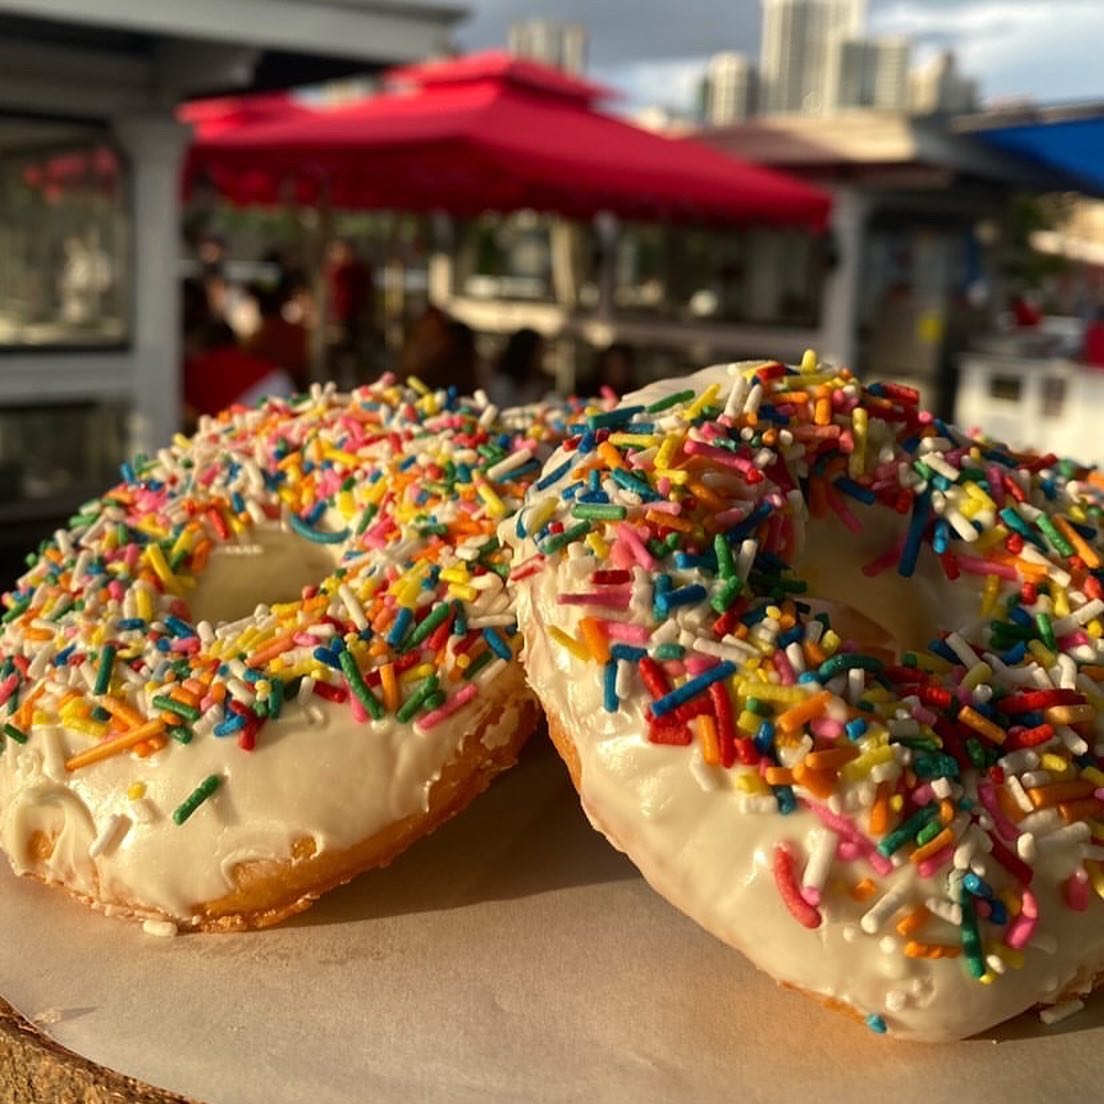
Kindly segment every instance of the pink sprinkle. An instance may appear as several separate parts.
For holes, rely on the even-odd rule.
[[[677,515],[681,513],[682,509],[682,503],[674,501],[657,501],[647,503],[648,510],[656,512]]]
[[[731,468],[739,472],[746,477],[753,477],[756,482],[761,481],[761,474],[752,461],[719,447],[708,445],[703,442],[690,440],[683,443],[683,451],[689,455],[699,455],[707,458],[722,466]]]
[[[772,662],[780,677],[782,685],[794,685],[796,681],[796,676],[793,667],[788,658],[783,650],[779,649],[774,652],[772,658]]]
[[[311,634],[306,632],[296,632],[292,638],[293,642],[300,647],[309,647],[313,648],[319,644],[319,639]]]
[[[838,740],[844,733],[844,727],[842,723],[825,716],[821,716],[812,721],[809,726],[812,733],[817,737],[830,740]]]
[[[107,590],[110,598],[117,601],[122,601],[125,596],[125,589],[122,584],[118,579],[112,579],[107,586]]]
[[[861,852],[857,845],[851,840],[841,840],[838,846],[838,855],[841,860],[847,862],[854,861],[861,857]]]
[[[814,908],[818,908],[822,900],[822,895],[820,890],[813,886],[802,886],[800,890],[801,895],[806,902]]]
[[[557,595],[558,604],[601,607],[615,609],[625,609],[629,606],[632,594],[631,589],[623,588],[611,589],[600,592],[571,593]]]
[[[957,554],[958,566],[965,572],[982,576],[993,575],[1015,582],[1019,579],[1018,573],[1013,566],[982,558],[968,555]]]
[[[1038,921],[1038,915],[1037,902],[1032,891],[1024,889],[1021,913],[1007,927],[1005,937],[1006,944],[1014,950],[1022,950],[1026,947],[1033,935]]]
[[[0,705],[3,705],[9,698],[19,684],[19,674],[14,672],[0,683]]]
[[[930,784],[924,783],[916,788],[911,795],[912,801],[918,806],[923,806],[928,804],[933,798],[932,791]]]
[[[1001,470],[997,464],[991,464],[987,470],[987,479],[989,486],[989,493],[999,509],[1003,508],[1005,501],[1005,491],[1001,474]]]
[[[993,819],[996,829],[1005,840],[1013,841],[1018,837],[1019,833],[1016,827],[1000,808],[996,796],[994,788],[991,784],[982,784],[978,791],[980,800]]]
[[[932,877],[953,858],[955,847],[953,843],[941,849],[933,855],[917,864],[917,872],[922,877]]]
[[[826,806],[806,800],[806,804],[822,821],[825,825],[838,833],[841,837],[841,857],[842,855],[842,840],[851,843],[879,874],[886,876],[894,870],[892,862],[875,849],[875,845],[861,833],[850,818],[833,812]]]
[[[475,683],[468,683],[455,695],[438,708],[424,715],[418,722],[419,727],[426,730],[431,729],[470,701],[476,694],[478,689]]]
[[[1064,894],[1067,905],[1075,911],[1084,911],[1088,908],[1089,900],[1089,881],[1087,873],[1082,869],[1078,869],[1068,878],[1064,885]]]
[[[603,625],[608,637],[611,641],[642,645],[647,644],[650,638],[650,634],[646,626],[612,621],[604,621]]]
[[[936,714],[927,708],[918,705],[912,709],[911,716],[920,724],[933,725],[938,718]]]
[[[191,654],[199,651],[201,647],[198,637],[193,636],[189,637],[174,639],[170,646],[170,650],[176,653],[180,653]]]
[[[368,715],[364,707],[355,694],[350,693],[348,698],[351,710],[355,721],[362,724],[368,721]]]
[[[861,567],[862,573],[868,577],[873,577],[897,565],[899,561],[905,545],[906,538],[904,535],[897,540],[893,546],[884,553]]]
[[[208,694],[201,699],[199,706],[201,712],[205,712],[211,709],[216,704],[214,697]]]
[[[718,665],[720,661],[717,657],[698,655],[693,655],[686,658],[683,662],[684,667],[688,673],[695,676],[709,670]]]
[[[618,527],[618,533],[628,546],[639,564],[649,570],[656,570],[657,562],[645,546],[635,528],[627,522],[621,522]]]
[[[751,510],[751,504],[736,506],[716,514],[714,520],[718,528],[725,528],[738,523],[748,516]]]
[[[671,482],[669,476],[662,476],[657,482],[657,489],[660,494],[665,496],[669,495],[671,488]]]

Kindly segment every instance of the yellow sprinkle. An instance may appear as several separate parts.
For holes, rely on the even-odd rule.
[[[171,593],[178,595],[182,593],[177,579],[170,569],[159,544],[152,543],[147,546],[145,557],[154,572]]]
[[[1003,943],[995,944],[995,951],[998,955],[1005,963],[1013,968],[1018,970],[1022,969],[1025,961],[1023,953],[1012,948]]]
[[[492,517],[504,517],[509,511],[505,505],[489,484],[480,478],[475,484],[477,492],[486,504]]]
[[[803,353],[800,365],[800,371],[803,373],[810,373],[815,372],[818,367],[818,355],[814,349],[808,348]]]
[[[587,544],[599,559],[605,560],[609,553],[609,546],[597,531],[593,530],[587,534],[586,539]]]
[[[774,685],[765,682],[740,679],[736,683],[737,694],[743,698],[754,697],[760,700],[772,702],[789,703],[804,701],[808,696],[807,692],[793,686]],[[756,673],[761,676],[761,671]]]
[[[902,810],[904,803],[904,795],[895,793],[890,797],[889,802],[890,807],[893,812],[898,813]]]
[[[148,623],[153,617],[153,610],[151,596],[147,586],[143,584],[138,584],[134,587],[136,598],[136,608],[139,617]]]
[[[733,781],[734,788],[741,792],[752,795],[758,795],[771,792],[769,787],[756,771],[746,770],[737,774]]]
[[[1104,786],[1104,771],[1092,766],[1087,766],[1080,772],[1082,777],[1100,787]]]
[[[830,629],[823,634],[820,643],[821,647],[827,656],[833,655],[839,648],[841,644],[841,639],[834,630]]]
[[[659,435],[637,434],[623,432],[611,433],[608,439],[615,446],[633,446],[644,449],[656,446],[663,440]]]
[[[65,727],[85,734],[98,739],[103,737],[107,731],[107,725],[105,724],[84,719],[77,717],[69,717],[64,720]]]
[[[995,575],[987,575],[982,596],[980,613],[984,617],[989,617],[994,613],[999,599],[1000,585],[1000,578]]]
[[[351,518],[356,512],[356,507],[352,493],[348,490],[339,492],[337,499],[338,508],[344,518]]]
[[[968,690],[972,690],[976,688],[980,685],[989,681],[993,674],[992,668],[987,663],[981,662],[972,667],[966,674],[962,680],[961,686]]]
[[[1040,761],[1042,768],[1048,771],[1059,774],[1065,773],[1071,766],[1069,760],[1053,752],[1046,752],[1040,757]]]
[[[892,761],[895,757],[893,749],[889,745],[875,748],[846,764],[840,771],[841,778],[848,781],[856,781],[867,776],[875,766]]]
[[[1104,626],[1099,619],[1092,619],[1085,628],[1088,635],[1093,639],[1099,639],[1104,633]]]
[[[655,467],[658,469],[666,469],[670,463],[674,455],[675,450],[680,442],[680,438],[674,435],[669,435],[660,446],[655,458]]]
[[[698,417],[703,409],[714,404],[719,394],[720,386],[717,382],[708,386],[690,405],[683,415],[684,420],[691,421]]]
[[[1099,861],[1091,860],[1085,862],[1085,866],[1094,890],[1100,898],[1104,898],[1104,872]]]
[[[555,626],[549,626],[549,633],[555,641],[565,647],[577,658],[588,663],[591,659],[591,653],[584,645],[564,631]]]
[[[679,486],[686,484],[691,477],[691,473],[685,470],[675,469],[661,468],[657,465],[655,473],[657,477],[668,479],[672,483]]]
[[[979,535],[978,539],[974,542],[973,547],[975,554],[986,551],[991,548],[1004,542],[1008,535],[1008,530],[999,524]]]
[[[357,457],[350,453],[344,450],[333,448],[325,449],[325,454],[326,458],[336,461],[348,467],[356,467],[359,462]]]
[[[409,375],[406,380],[407,384],[422,396],[428,395],[430,391],[429,387],[418,377],[414,375]]]
[[[740,730],[749,734],[755,734],[762,722],[762,718],[757,714],[747,710],[741,712],[737,721],[737,725]]]
[[[968,496],[978,502],[979,506],[986,509],[996,511],[996,504],[990,496],[976,483],[967,479],[961,484],[964,488]]]
[[[853,450],[848,459],[849,475],[854,478],[864,473],[865,467],[865,455],[868,431],[868,413],[864,408],[856,406],[852,413],[852,432],[854,444]]]
[[[531,535],[540,532],[556,512],[558,501],[555,496],[549,496],[530,507],[524,519],[525,531]]]
[[[139,800],[145,796],[146,792],[146,786],[144,782],[137,781],[130,784],[127,789],[127,795],[129,800],[134,801]]]
[[[1069,615],[1070,611],[1069,599],[1067,590],[1052,583],[1051,586],[1051,591],[1053,602],[1053,616],[1061,618]]]
[[[1028,649],[1036,660],[1045,668],[1049,668],[1056,663],[1056,657],[1040,640],[1033,640],[1028,642]]]

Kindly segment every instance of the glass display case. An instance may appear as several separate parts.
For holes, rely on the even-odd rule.
[[[99,129],[87,125],[0,115],[0,352],[6,349],[117,347],[127,342],[130,299],[127,184],[126,164]]]

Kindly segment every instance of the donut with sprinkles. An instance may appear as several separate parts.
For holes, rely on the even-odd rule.
[[[656,891],[778,980],[850,1013],[877,1032],[920,1041],[963,1038],[1040,1004],[1048,1021],[1068,1015],[1104,972],[1104,476],[1077,464],[970,437],[921,409],[914,389],[890,383],[868,385],[808,354],[797,368],[770,361],[722,366],[654,385],[574,422],[517,514],[499,532],[516,549],[512,574],[526,670],[592,823],[630,856]]]
[[[290,401],[275,399],[203,420],[196,435],[124,466],[123,482],[86,506],[30,559],[29,569],[4,599],[0,640],[0,845],[19,874],[37,875],[105,911],[142,918],[153,930],[226,930],[267,925],[307,907],[321,892],[389,859],[463,807],[512,761],[539,717],[514,656],[520,643],[505,583],[509,560],[494,531],[518,506],[563,420],[553,409],[500,414],[482,395],[473,400],[386,377],[346,395],[321,387]]]

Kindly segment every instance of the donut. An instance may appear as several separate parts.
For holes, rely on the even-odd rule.
[[[1101,708],[1104,704],[1104,477],[1077,464],[974,439],[921,409],[915,390],[892,382],[869,385],[808,355],[798,369],[771,361],[721,366],[650,386],[572,424],[518,513],[499,532],[515,549],[512,573],[526,670],[592,824],[628,855],[659,894],[779,981],[899,1038],[931,1041],[964,1038],[1041,1004],[1048,1022],[1073,1012],[1104,970],[1104,780]]]
[[[29,569],[3,601],[0,672],[0,845],[15,871],[57,884],[103,911],[143,919],[152,931],[241,929],[269,925],[309,906],[321,892],[389,859],[461,809],[512,761],[540,715],[514,656],[519,641],[505,584],[509,554],[497,541],[496,526],[517,508],[555,431],[555,411],[501,414],[489,403],[386,378],[345,395],[321,386],[293,400],[274,399],[202,420],[196,435],[124,466],[122,483],[90,503],[32,557]]]

